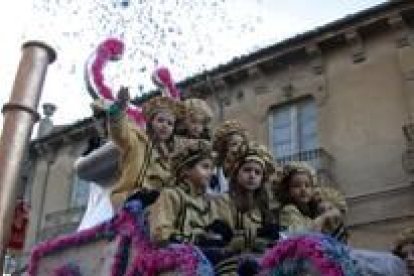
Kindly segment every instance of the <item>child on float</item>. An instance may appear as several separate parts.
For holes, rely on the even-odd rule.
[[[242,252],[248,252],[261,253],[266,248],[277,240],[279,236],[279,229],[276,214],[270,211],[268,196],[264,185],[274,170],[271,154],[266,147],[255,142],[250,142],[247,146],[241,149],[232,164],[229,192],[221,197],[227,200],[227,205],[229,210],[221,215],[232,227],[234,236],[229,246],[234,250]],[[220,208],[220,210],[226,210],[226,208]]]
[[[216,154],[216,169],[209,193],[223,193],[228,192],[229,188],[228,182],[230,175],[230,168],[234,158],[237,154],[241,146],[248,143],[247,131],[237,120],[228,120],[219,125],[215,131],[213,139],[213,149]]]
[[[141,191],[158,191],[169,184],[168,180],[171,178],[169,159],[171,154],[174,149],[174,133],[176,118],[179,113],[183,111],[181,103],[170,98],[157,96],[144,103],[142,110],[147,123],[146,130],[139,128],[135,123],[130,121],[126,115],[125,108],[129,98],[128,89],[122,88],[118,96],[119,99],[108,107],[104,108],[106,112],[110,139],[118,146],[121,154],[120,174],[118,180],[111,190],[111,201],[114,207],[118,207],[127,200],[128,197],[138,192],[140,198],[145,200],[144,205],[149,204],[156,199],[157,193],[148,193],[149,196],[141,196],[146,192],[139,194]],[[102,105],[97,108],[103,109]]]
[[[205,191],[210,181],[213,170],[213,164],[211,144],[204,140],[189,140],[187,144],[177,150],[172,157],[171,161],[172,169],[175,178],[174,184],[169,187],[162,190],[158,199],[150,208],[149,222],[151,239],[160,244],[167,244],[171,242],[189,243],[201,246],[223,246],[229,238],[226,233],[221,230],[232,230],[222,222],[217,229],[218,217],[216,210]]]
[[[268,195],[264,185],[268,181],[268,177],[274,172],[274,168],[271,155],[265,146],[259,144],[251,141],[247,146],[242,147],[234,157],[233,162],[230,166],[230,181],[229,192],[225,194],[215,196],[214,198],[220,217],[232,227],[233,237],[226,248],[233,254],[223,259],[215,265],[215,269],[218,275],[237,275],[243,271],[242,275],[248,275],[257,268],[257,264],[254,259],[261,254],[268,248],[277,242],[279,235],[279,229],[276,215],[270,210],[269,205]]]
[[[393,253],[404,261],[408,272],[408,275],[413,276],[414,276],[414,228],[408,228],[403,231],[399,236],[395,243]]]
[[[277,194],[281,205],[281,209],[279,215],[281,228],[282,226],[289,232],[325,232],[329,229],[325,227],[331,223],[335,224],[341,217],[340,211],[336,208],[330,209],[318,214],[317,209],[317,203],[314,197],[314,187],[316,178],[314,172],[306,163],[300,162],[292,162],[292,163],[285,165],[283,169],[283,176],[279,182]]]
[[[338,240],[347,243],[348,237],[348,231],[346,228],[345,221],[348,210],[348,208],[345,197],[339,190],[333,187],[329,186],[325,186],[315,185],[314,190],[314,199],[316,203],[316,215],[321,215],[331,210],[335,209],[340,211],[340,216],[336,221],[329,220],[324,226],[324,232],[334,237]]]
[[[182,114],[177,120],[177,126],[176,135],[184,141],[181,142],[185,143],[189,139],[202,139],[210,141],[211,139],[211,123],[213,119],[213,112],[211,108],[206,101],[196,98],[190,98],[183,101],[184,108]]]

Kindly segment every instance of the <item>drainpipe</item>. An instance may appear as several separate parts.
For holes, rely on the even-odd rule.
[[[56,57],[55,51],[51,47],[41,42],[31,41],[23,44],[22,51],[22,55],[14,83],[9,102],[4,105],[2,109],[4,116],[3,131],[0,140],[0,231],[0,273],[3,269],[4,259],[9,239],[13,217],[17,192],[18,182],[24,156],[30,139],[34,124],[40,117],[37,111],[39,101],[48,65],[54,61]]]

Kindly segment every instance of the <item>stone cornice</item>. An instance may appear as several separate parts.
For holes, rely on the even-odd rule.
[[[197,91],[204,96],[208,94],[212,93],[211,83],[220,82],[225,82],[227,87],[230,79],[232,83],[244,81],[251,77],[256,77],[257,72],[263,73],[263,68],[279,68],[286,62],[282,62],[283,58],[296,53],[305,53],[310,61],[312,69],[316,74],[322,74],[323,67],[322,54],[331,47],[349,46],[349,36],[350,30],[354,32],[360,40],[355,44],[352,50],[352,57],[355,62],[360,62],[365,59],[362,42],[365,37],[359,32],[376,25],[389,26],[384,30],[393,29],[400,23],[392,19],[399,15],[404,22],[402,14],[407,13],[414,14],[414,2],[408,1],[389,1],[371,8],[335,21],[318,28],[298,35],[262,49],[254,53],[236,58],[229,62],[212,69],[188,78],[177,84],[184,92],[184,97],[189,97],[192,91]],[[151,91],[143,95],[132,100],[132,103],[139,105],[155,95],[159,94],[159,91]],[[319,57],[316,62],[314,52],[308,49],[316,46],[319,50]],[[348,39],[345,37],[348,32]],[[326,46],[331,44],[335,46]]]
[[[52,151],[52,152],[61,147],[68,144],[79,141],[84,140],[90,137],[98,135],[97,126],[97,121],[92,118],[87,118],[83,120],[70,125],[64,126],[57,130],[49,134],[44,137],[37,139],[31,141],[30,146],[30,151],[38,155],[43,155]]]
[[[347,197],[346,198],[349,204],[365,203],[366,201],[373,200],[384,197],[388,197],[391,195],[398,195],[406,193],[412,193],[414,190],[414,185],[411,183],[407,184],[401,184],[397,185],[387,188],[379,189],[381,190],[371,191],[366,193],[351,195],[347,195]]]
[[[328,51],[332,47],[350,46],[352,59],[355,62],[361,62],[365,60],[364,44],[364,30],[377,25],[385,31],[394,29],[398,21],[394,20],[400,16],[403,21],[402,13],[410,11],[414,13],[414,3],[399,1],[395,1],[380,5],[371,9],[352,16],[349,16],[317,29],[276,44],[265,49],[259,51],[250,55],[241,57],[207,72],[181,82],[180,87],[187,89],[194,87],[198,88],[207,86],[208,79],[213,82],[221,80],[227,82],[226,80],[242,81],[246,79],[236,77],[241,75],[249,77],[256,75],[251,72],[262,72],[261,68],[269,64],[279,64],[284,57],[305,52],[311,61],[314,72],[321,73],[322,68],[322,55],[324,51]],[[335,41],[334,46],[325,46],[330,41]],[[315,54],[317,58],[315,62]]]

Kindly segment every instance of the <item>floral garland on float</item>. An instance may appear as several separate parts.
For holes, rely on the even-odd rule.
[[[135,275],[154,276],[164,272],[178,272],[182,275],[188,276],[201,275],[213,275],[212,269],[210,264],[200,252],[194,247],[187,245],[174,245],[164,248],[159,248],[152,244],[146,233],[143,210],[139,202],[135,202],[124,207],[114,218],[95,227],[81,231],[77,233],[64,236],[44,242],[35,247],[31,255],[28,270],[28,276],[37,276],[42,265],[42,261],[45,257],[52,256],[57,253],[64,254],[65,250],[102,240],[118,240],[117,245],[110,270],[110,275],[115,276],[124,275],[131,276]],[[82,276],[82,267],[87,266],[87,260],[83,263],[76,263],[69,257],[64,257],[64,263],[60,263],[55,266],[52,275],[59,276]]]
[[[262,270],[260,275],[286,276],[303,275],[300,273],[311,273],[311,275],[336,276],[362,276],[350,256],[348,247],[332,238],[321,234],[302,234],[293,236],[285,240],[279,241],[277,245],[265,253],[260,262]]]
[[[109,38],[99,44],[99,45],[95,51],[91,54],[86,63],[84,76],[87,89],[92,98],[95,100],[99,99],[105,102],[113,103],[116,99],[112,90],[105,82],[103,71],[106,65],[110,61],[117,61],[121,59],[123,55],[125,47],[123,42],[121,40],[114,38]],[[169,70],[165,66],[155,69],[151,77],[154,84],[162,91],[164,96],[172,98],[175,100],[180,100],[181,96],[181,91],[177,88]],[[129,104],[126,111],[128,116],[141,127],[145,127],[145,118],[143,115],[141,107]]]

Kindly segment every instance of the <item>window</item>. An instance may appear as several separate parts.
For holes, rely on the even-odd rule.
[[[294,156],[317,149],[318,145],[317,138],[317,112],[315,103],[312,97],[292,103],[284,105],[273,109],[269,116],[269,123],[270,145],[273,154],[277,160],[298,160]]]
[[[76,175],[75,174],[72,189],[70,204],[70,207],[74,208],[75,207],[83,207],[87,205],[89,194],[89,189],[90,183],[87,181],[81,179]]]

